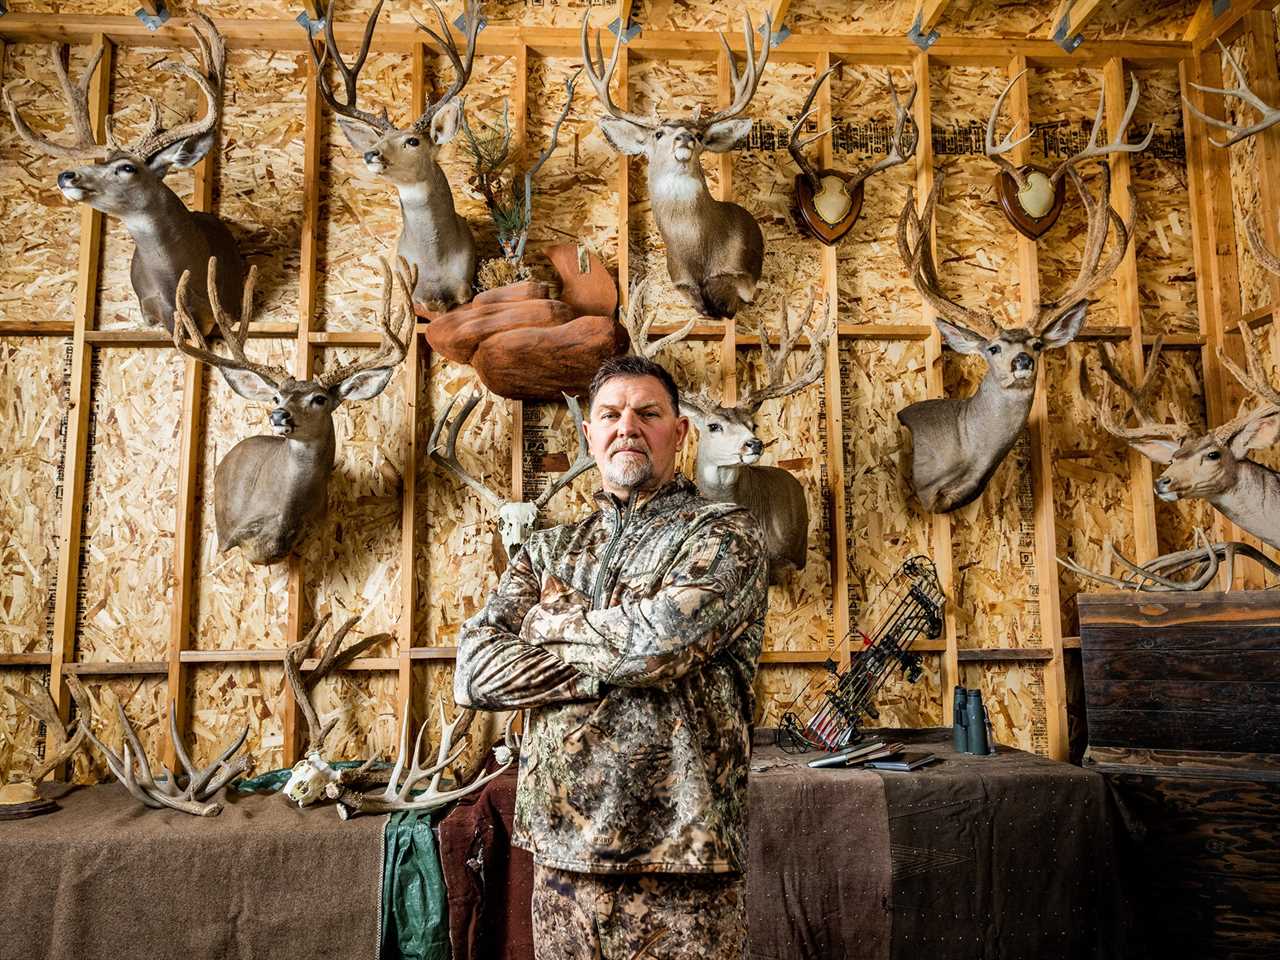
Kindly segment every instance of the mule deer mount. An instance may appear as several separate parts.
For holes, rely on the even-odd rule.
[[[723,404],[705,392],[681,393],[680,410],[699,430],[694,480],[701,494],[709,500],[736,503],[746,507],[759,521],[764,532],[771,584],[781,584],[792,572],[804,569],[807,555],[809,522],[804,486],[787,469],[759,464],[765,445],[757,436],[756,415],[763,402],[795,395],[815,383],[823,374],[827,347],[835,331],[835,316],[823,303],[815,309],[822,320],[813,328],[816,298],[811,291],[807,306],[794,325],[789,321],[787,307],[782,305],[778,348],[771,348],[771,335],[763,318],[758,318],[758,330],[769,380],[764,386],[746,390],[735,403]],[[669,345],[689,335],[693,321],[655,341],[649,340],[654,315],[642,321],[645,286],[637,283],[630,293],[625,319],[634,352],[651,359]],[[802,333],[808,335],[809,352],[798,374],[788,379],[785,366]]]
[[[995,138],[998,116],[1012,87],[1028,72],[1023,70],[1009,81],[995,103],[987,124],[983,152],[1000,167],[996,177],[996,191],[1002,209],[1010,223],[1024,236],[1036,241],[1056,223],[1065,198],[1065,176],[1086,159],[1099,159],[1113,153],[1136,153],[1146,149],[1155,133],[1154,122],[1143,140],[1134,144],[1126,143],[1126,135],[1139,99],[1140,88],[1136,75],[1132,78],[1130,95],[1116,137],[1109,143],[1099,145],[1098,140],[1103,124],[1105,109],[1105,94],[1101,95],[1086,148],[1062,161],[1051,171],[1037,164],[1015,165],[1003,155],[1034,136],[1034,129],[1015,141],[1016,127],[1010,130],[997,145]]]
[[[212,309],[205,295],[207,263],[214,256],[224,265],[219,291],[223,302],[238,312],[245,267],[227,225],[211,213],[192,212],[163,181],[169,170],[191,168],[206,156],[217,140],[225,71],[225,47],[211,19],[195,11],[190,26],[200,50],[201,69],[167,60],[156,68],[189,79],[197,86],[206,104],[203,117],[165,129],[158,104],[149,96],[150,120],[143,134],[125,146],[114,138],[110,116],[105,121],[105,143],[98,145],[88,104],[89,86],[104,54],[100,48],[77,84],[72,83],[57,44],[52,45],[52,61],[77,139],[72,144],[57,143],[35,133],[21,115],[12,92],[25,81],[16,80],[5,86],[2,97],[20,137],[45,155],[82,164],[59,172],[56,183],[65,197],[120,219],[135,243],[129,276],[145,322],[173,331],[174,294],[180,276],[189,272],[197,279],[197,290],[189,307],[204,332],[213,328]]]
[[[938,175],[921,215],[917,215],[912,188],[898,224],[898,247],[921,297],[937,313],[936,324],[946,344],[961,354],[981,354],[988,369],[975,394],[963,399],[932,399],[914,403],[897,412],[898,420],[912,433],[911,486],[926,511],[948,513],[978,498],[1025,426],[1034,399],[1039,357],[1044,350],[1063,347],[1076,337],[1084,322],[1091,293],[1109,279],[1121,261],[1132,234],[1135,213],[1126,224],[1110,205],[1110,178],[1104,175],[1099,198],[1094,201],[1076,170],[1068,171],[1087,211],[1088,224],[1084,253],[1076,279],[1057,299],[1041,303],[1036,314],[1026,326],[1005,328],[983,313],[954,302],[940,288],[931,248],[930,234],[937,201],[943,189],[944,176]],[[1117,238],[1106,261],[1102,260],[1110,223]]]
[[[241,315],[238,322],[222,308],[216,283],[217,263],[211,258],[208,269],[208,294],[227,354],[212,351],[187,308],[190,273],[184,273],[178,285],[173,343],[181,352],[217,368],[230,388],[245,399],[273,405],[269,418],[273,433],[241,439],[217,464],[214,479],[214,507],[220,553],[239,546],[251,564],[273,564],[285,559],[326,508],[328,484],[334,467],[336,448],[332,414],[345,401],[369,400],[382,392],[411,345],[416,318],[410,301],[415,272],[402,260],[393,279],[389,265],[382,260],[381,346],[365,358],[332,368],[316,378],[297,381],[282,367],[255,362],[246,355],[256,269],[251,270],[243,290]]]
[[[1238,124],[1212,117],[1204,113],[1188,97],[1182,99],[1190,112],[1205,124],[1227,131],[1231,135],[1222,141],[1209,138],[1216,146],[1225,148],[1256,135],[1280,122],[1280,108],[1269,105],[1255,94],[1249,86],[1239,63],[1219,39],[1218,45],[1230,64],[1238,85],[1233,88],[1217,88],[1191,83],[1192,87],[1205,93],[1237,98],[1259,112],[1259,120],[1250,125]]]
[[[1246,458],[1250,451],[1272,446],[1280,435],[1280,392],[1271,387],[1258,349],[1245,323],[1240,328],[1246,356],[1247,372],[1219,350],[1220,360],[1232,375],[1263,403],[1204,433],[1184,422],[1164,423],[1153,414],[1150,395],[1157,372],[1161,342],[1158,338],[1142,382],[1135,386],[1121,374],[1104,346],[1099,347],[1101,365],[1106,377],[1096,398],[1091,391],[1087,363],[1080,362],[1080,389],[1102,428],[1154,462],[1166,466],[1155,482],[1155,492],[1163,501],[1202,498],[1238,526],[1274,547],[1280,548],[1280,473]],[[1130,410],[1116,416],[1113,386],[1129,398]],[[1256,235],[1256,225],[1250,224],[1251,242]],[[1132,412],[1137,425],[1125,424]]]
[[[437,1],[427,0],[437,17],[440,33],[419,21],[416,26],[430,37],[452,64],[455,76],[449,88],[406,128],[392,124],[384,107],[377,115],[357,107],[357,81],[364,66],[384,0],[378,0],[366,23],[361,50],[350,65],[343,60],[334,37],[334,0],[330,0],[325,20],[325,40],[319,53],[308,32],[308,46],[315,66],[318,92],[338,117],[340,127],[369,170],[391,182],[399,194],[403,227],[397,243],[397,255],[418,270],[413,302],[436,312],[470,300],[476,265],[474,238],[466,220],[456,213],[451,187],[437,160],[440,149],[454,139],[461,126],[462,101],[459,95],[470,78],[481,17],[478,0],[467,0],[465,11],[465,51],[460,53]],[[330,57],[344,87],[341,99],[330,84],[326,68]]]
[[[742,73],[723,33],[720,38],[728,57],[734,96],[731,105],[704,118],[699,107],[691,116],[675,119],[660,117],[647,118],[620,108],[613,103],[608,88],[622,49],[619,37],[606,64],[597,31],[594,57],[588,41],[588,16],[584,13],[581,36],[583,60],[599,102],[609,115],[599,119],[599,127],[610,144],[622,154],[648,157],[648,181],[653,214],[666,248],[667,268],[674,286],[699,314],[714,318],[732,318],[742,305],[753,302],[763,266],[764,242],[762,230],[746,209],[734,203],[718,201],[709,192],[700,160],[702,152],[726,153],[750,133],[752,121],[741,116],[752,101],[770,54],[771,18],[766,14],[762,45],[758,60],[749,16],[744,15],[745,67]]]
[[[408,740],[408,706],[401,724],[399,755],[391,771],[373,769],[377,756],[358,766],[340,769],[322,756],[323,744],[339,720],[338,716],[322,724],[311,695],[319,681],[346,666],[371,647],[391,638],[390,634],[369,635],[341,651],[342,643],[359,618],[351,617],[333,634],[316,666],[303,677],[301,665],[330,620],[328,614],[316,622],[303,640],[288,649],[284,662],[286,680],[308,727],[303,759],[294,766],[281,794],[302,807],[323,799],[336,801],[342,820],[359,813],[434,809],[477,789],[507,769],[517,746],[510,731],[515,714],[508,716],[503,745],[494,750],[500,756],[500,769],[450,789],[440,790],[443,772],[455,764],[466,750],[473,711],[464,711],[448,723],[440,706],[441,739],[435,764],[425,768],[419,763],[426,722],[419,729],[407,776],[404,769]],[[413,791],[429,779],[426,790],[415,795]],[[453,739],[461,734],[463,738],[454,748]],[[366,793],[382,786],[382,793]]]
[[[822,85],[842,64],[837,60],[816,79],[790,132],[788,149],[802,172],[795,179],[795,198],[797,222],[803,230],[827,245],[835,245],[847,234],[857,220],[862,206],[865,182],[877,173],[905,162],[913,156],[918,140],[918,130],[910,113],[916,94],[915,84],[911,86],[905,104],[900,101],[890,73],[886,72],[886,80],[895,115],[894,129],[889,150],[884,157],[850,175],[833,168],[817,169],[805,155],[803,148],[827,135],[828,129],[802,140],[799,135],[804,123],[814,114],[813,102]]]
[[[435,422],[428,445],[431,458],[439,465],[451,473],[497,511],[497,536],[492,546],[496,566],[500,573],[532,533],[542,511],[558,492],[567,488],[578,476],[597,466],[588,449],[583,428],[583,415],[576,397],[565,395],[565,400],[573,420],[578,445],[575,459],[568,469],[551,481],[533,501],[514,502],[502,496],[466,470],[457,458],[457,438],[466,421],[483,397],[479,392],[470,396],[457,416],[450,420],[457,397],[451,399]],[[447,424],[448,432],[443,452],[440,448],[440,438]]]

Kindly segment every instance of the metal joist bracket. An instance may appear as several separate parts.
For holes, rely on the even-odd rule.
[[[465,37],[468,32],[468,23],[465,14],[459,14],[457,18],[453,21],[453,26]],[[479,23],[477,34],[487,27],[487,18],[481,17]]]
[[[170,14],[162,0],[155,0],[154,7],[157,12],[153,15],[147,10],[141,7],[135,11],[135,17],[150,31],[154,32],[170,19]]]
[[[0,16],[4,16],[8,12],[6,4],[4,0],[0,0]]]
[[[1213,0],[1212,11],[1215,17],[1218,17],[1227,12],[1231,6],[1231,0]]]
[[[784,25],[772,32],[768,38],[771,49],[780,46],[791,34],[790,28]],[[765,24],[761,23],[757,30],[757,32],[764,36]]]
[[[1068,7],[1055,29],[1052,39],[1067,53],[1073,53],[1084,41],[1083,34],[1077,33],[1073,36],[1067,37],[1070,23],[1070,7]]]
[[[620,18],[615,18],[610,24],[609,22],[607,29],[624,44],[628,43],[636,38],[641,34],[642,30],[641,26],[629,19],[624,29],[624,27]]]
[[[908,39],[917,45],[921,50],[926,51],[937,42],[940,37],[939,33],[936,29],[930,30],[928,34],[921,33],[921,28],[922,18],[918,14],[907,34]]]
[[[318,36],[324,28],[325,22],[323,18],[312,20],[305,10],[299,13],[295,19],[297,23],[304,27],[312,37]]]

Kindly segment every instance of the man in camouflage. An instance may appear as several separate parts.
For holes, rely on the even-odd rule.
[[[601,473],[600,509],[580,522],[536,532],[515,557],[487,604],[460,632],[454,691],[458,705],[497,710],[529,708],[521,756],[513,842],[532,852],[536,866],[532,907],[538,960],[649,958],[653,960],[741,960],[745,955],[746,803],[753,693],[767,602],[767,568],[762,534],[749,512],[733,504],[708,502],[674,466],[689,425],[679,414],[676,386],[664,368],[636,356],[607,360],[592,382],[586,436]]]

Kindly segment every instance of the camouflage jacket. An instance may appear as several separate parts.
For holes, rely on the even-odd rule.
[[[513,840],[544,866],[578,872],[741,872],[746,863],[746,805],[754,679],[761,650],[767,598],[765,548],[758,524],[743,507],[704,500],[690,481],[679,475],[654,493],[623,503],[604,493],[596,494],[602,508],[582,521],[536,532],[514,559],[485,607],[460,632],[454,690],[458,704],[491,709],[530,708],[521,754]]]

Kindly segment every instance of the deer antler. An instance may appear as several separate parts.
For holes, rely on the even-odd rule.
[[[1109,143],[1099,146],[1097,141],[1102,125],[1105,108],[1105,92],[1101,95],[1088,141],[1085,149],[1061,162],[1050,176],[1050,183],[1056,185],[1064,174],[1074,169],[1074,165],[1085,159],[1098,158],[1115,153],[1136,153],[1146,149],[1154,135],[1156,124],[1152,123],[1147,135],[1141,142],[1134,144],[1127,143],[1125,137],[1138,103],[1140,87],[1136,75],[1131,77],[1131,92],[1115,138]]]
[[[256,281],[256,265],[250,268],[243,289],[241,316],[238,322],[223,309],[217,290],[217,257],[209,257],[207,294],[215,320],[230,355],[224,356],[213,351],[209,346],[197,323],[192,316],[188,304],[188,288],[191,274],[189,270],[183,272],[178,284],[175,297],[173,340],[175,347],[184,354],[218,368],[250,370],[270,383],[278,386],[290,378],[288,371],[279,366],[255,362],[248,358],[244,348],[253,312],[253,294]]]
[[[1026,187],[1026,180],[1020,169],[1003,155],[1030,139],[1034,134],[1034,130],[1029,130],[1025,136],[1015,140],[1016,125],[1004,136],[999,144],[995,144],[995,135],[998,118],[1008,94],[1027,71],[1023,70],[1010,79],[996,100],[987,123],[984,141],[984,153],[1004,171],[1012,177],[1020,189]]]
[[[301,672],[302,662],[311,650],[313,644],[329,622],[331,615],[326,614],[314,624],[302,640],[288,649],[284,659],[285,676],[303,716],[309,733],[303,754],[318,753],[338,720],[337,716],[322,726],[311,698],[311,692],[321,679],[347,665],[370,647],[390,638],[391,634],[379,633],[363,638],[339,653],[339,647],[359,618],[353,615],[334,633],[316,667],[303,679]]]
[[[174,703],[169,704],[170,736],[177,755],[187,775],[187,785],[179,790],[176,776],[166,767],[162,767],[165,779],[159,783],[155,780],[142,745],[126,715],[121,704],[116,701],[117,715],[124,737],[121,754],[117,754],[96,737],[86,722],[84,728],[89,739],[103,754],[111,771],[131,795],[148,807],[155,808],[167,807],[198,816],[214,816],[221,812],[221,803],[209,799],[236,776],[251,769],[254,759],[247,755],[231,761],[231,757],[241,749],[247,737],[248,727],[208,766],[200,770],[194,768],[183,745],[177,728]]]
[[[1238,86],[1233,88],[1215,88],[1193,83],[1189,85],[1202,92],[1236,97],[1257,110],[1261,118],[1258,122],[1246,127],[1209,116],[1184,96],[1184,101],[1190,112],[1204,123],[1230,132],[1232,136],[1222,141],[1210,139],[1217,146],[1226,147],[1250,137],[1280,122],[1280,109],[1265,103],[1248,86],[1241,66],[1220,39],[1218,45],[1228,60],[1236,77]]]
[[[598,30],[595,35],[595,54],[593,58],[588,37],[590,8],[583,15],[581,34],[581,46],[584,66],[588,77],[602,106],[614,117],[651,131],[657,126],[652,120],[619,108],[612,100],[609,90],[610,81],[617,65],[622,45],[621,37],[616,37],[612,54],[606,64]]]
[[[827,310],[824,299],[820,312],[822,319],[820,327],[812,330],[807,329],[817,302],[816,292],[810,289],[807,305],[797,324],[790,325],[786,303],[781,306],[779,344],[776,350],[771,348],[768,327],[762,317],[758,319],[758,333],[766,362],[768,381],[765,387],[745,390],[736,406],[740,409],[754,410],[767,400],[791,395],[808,387],[821,377],[824,369],[827,346],[835,331],[835,320],[832,311]],[[807,332],[810,341],[808,355],[804,366],[798,375],[788,380],[785,373],[786,362],[802,332]]]
[[[649,335],[657,316],[656,312],[649,315],[647,319],[642,319],[643,307],[650,286],[648,277],[632,282],[629,290],[623,324],[628,333],[632,351],[638,355],[651,360],[667,347],[686,338],[696,324],[697,316],[693,316],[680,328],[664,336],[655,342],[650,342]]]
[[[450,425],[446,447],[444,454],[439,451],[439,437],[444,426],[448,421],[457,397],[452,398],[434,424],[428,444],[428,450],[431,457],[436,463],[452,473],[467,486],[496,508],[500,508],[507,500],[469,473],[463,468],[456,455],[456,444],[458,435],[466,420],[482,398],[481,393],[472,393],[459,414]]]
[[[577,397],[564,394],[566,403],[573,419],[578,443],[578,452],[574,462],[568,469],[548,485],[534,501],[535,509],[540,512],[557,493],[571,484],[578,476],[591,469],[596,465],[588,447],[583,428],[583,416]]]
[[[326,788],[328,795],[338,801],[339,815],[345,820],[362,813],[380,813],[398,810],[433,810],[478,789],[504,772],[510,765],[510,760],[494,771],[456,789],[440,791],[441,774],[460,757],[466,745],[465,739],[454,749],[451,741],[466,712],[461,713],[451,722],[447,722],[442,702],[437,701],[441,728],[441,738],[434,765],[424,767],[420,763],[426,723],[420,725],[407,773],[405,767],[408,744],[409,717],[407,709],[402,722],[399,750],[389,781],[381,795],[369,796],[334,784]],[[424,791],[415,795],[414,790],[429,777],[430,782]]]
[[[804,148],[829,133],[830,128],[801,140],[798,135],[804,124],[817,108],[813,106],[813,102],[822,85],[832,73],[842,65],[841,61],[835,59],[826,70],[815,79],[805,100],[801,107],[800,114],[790,130],[788,142],[788,149],[796,163],[808,180],[815,192],[820,189],[820,180],[817,170],[810,162],[803,152]]]
[[[1067,171],[1086,209],[1087,225],[1085,249],[1077,276],[1071,285],[1055,300],[1042,302],[1029,328],[1039,334],[1109,279],[1122,261],[1131,238],[1137,214],[1137,195],[1134,186],[1129,185],[1130,217],[1126,223],[1110,204],[1110,172],[1105,167],[1099,197],[1095,200],[1089,192],[1078,172],[1073,167]],[[1101,263],[1110,224],[1115,229],[1116,241],[1107,260]]]
[[[380,258],[382,287],[379,321],[381,332],[381,345],[373,354],[327,371],[316,379],[319,384],[327,388],[339,383],[357,373],[368,370],[394,367],[404,359],[415,332],[416,318],[412,304],[412,294],[417,282],[417,267],[400,258],[393,278],[392,269],[385,259]],[[393,314],[398,316],[398,322],[393,321]]]
[[[357,81],[366,59],[384,0],[378,0],[366,23],[361,49],[352,64],[348,65],[339,52],[333,30],[335,0],[330,0],[325,18],[325,39],[321,53],[317,53],[307,25],[303,23],[303,29],[308,32],[306,45],[315,67],[317,89],[323,99],[336,114],[361,122],[384,134],[397,129],[389,119],[384,105],[380,116],[357,108]],[[325,67],[330,55],[342,79],[346,100],[339,101],[329,83]]]
[[[40,722],[44,724],[52,742],[51,749],[40,764],[31,771],[30,778],[32,783],[37,784],[50,772],[71,758],[81,747],[87,735],[91,717],[91,703],[75,675],[67,675],[67,682],[78,709],[78,716],[66,724],[62,722],[55,703],[47,687],[39,687],[39,694],[30,695],[5,684],[5,691],[24,706]]]
[[[1095,398],[1090,386],[1087,359],[1082,358],[1079,369],[1079,382],[1082,395],[1100,425],[1113,436],[1128,443],[1149,440],[1163,440],[1180,441],[1190,431],[1186,423],[1164,424],[1155,417],[1150,406],[1150,395],[1158,373],[1158,363],[1163,344],[1163,336],[1156,338],[1142,383],[1135,388],[1116,367],[1108,347],[1100,342],[1098,349],[1101,365],[1110,382],[1102,384],[1099,398]],[[1117,417],[1114,412],[1114,396],[1110,384],[1114,384],[1130,398],[1132,411],[1139,424],[1135,427],[1125,427],[1126,412]]]
[[[1122,589],[1143,592],[1191,592],[1205,589],[1217,575],[1221,564],[1225,563],[1227,580],[1233,580],[1235,559],[1238,555],[1252,559],[1274,575],[1280,576],[1280,565],[1252,546],[1241,542],[1227,542],[1209,543],[1201,528],[1196,528],[1196,538],[1202,545],[1196,548],[1163,555],[1143,565],[1133,563],[1108,544],[1109,556],[1134,575],[1133,579],[1117,578],[1091,570],[1069,558],[1057,557],[1058,564],[1080,576]],[[1187,580],[1175,580],[1171,577],[1195,564],[1200,568]]]
[[[703,121],[704,126],[735,117],[744,112],[756,93],[762,74],[770,56],[772,33],[772,14],[765,13],[760,58],[758,64],[750,14],[743,13],[743,30],[746,60],[745,71],[739,72],[735,56],[723,32],[718,32],[722,46],[728,59],[734,96],[729,106],[714,113]]]
[[[900,102],[893,81],[891,72],[886,69],[886,78],[895,112],[895,125],[889,152],[880,160],[863,168],[847,180],[847,189],[852,192],[856,187],[874,174],[905,162],[913,156],[919,139],[916,124],[910,113],[917,91],[916,84],[912,84],[905,103]]]
[[[459,93],[469,80],[473,66],[476,38],[481,25],[480,4],[477,0],[467,0],[464,12],[466,27],[466,51],[460,56],[447,22],[436,0],[428,0],[436,15],[440,28],[440,33],[414,18],[418,28],[428,34],[449,58],[453,66],[455,77],[452,84],[442,97],[428,105],[426,109],[411,126],[416,132],[428,131],[433,116]]]
[[[114,148],[110,145],[99,145],[94,134],[88,106],[88,88],[104,54],[104,47],[99,48],[77,84],[73,85],[68,75],[67,67],[62,62],[62,45],[50,44],[50,52],[59,84],[78,140],[70,145],[56,143],[36,133],[22,117],[12,96],[12,90],[30,81],[22,79],[12,81],[4,86],[0,95],[17,131],[25,142],[51,157],[81,160],[102,160],[109,156]]]
[[[925,204],[923,214],[916,214],[914,186],[909,187],[907,199],[899,218],[897,238],[901,259],[910,270],[913,284],[922,297],[940,317],[953,324],[979,332],[983,337],[992,337],[995,332],[994,324],[985,316],[952,300],[941,291],[930,242],[930,237],[937,200],[943,189],[945,174],[939,170]]]

